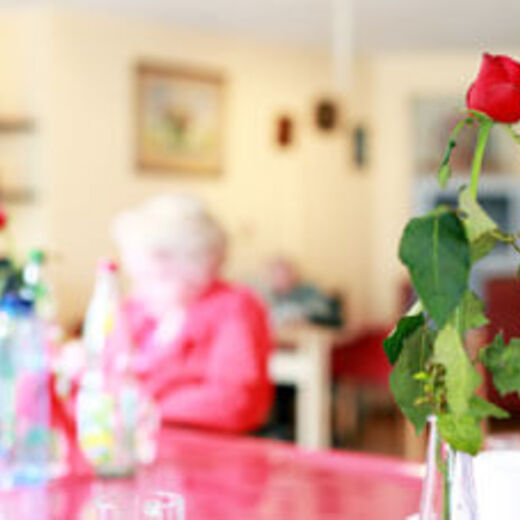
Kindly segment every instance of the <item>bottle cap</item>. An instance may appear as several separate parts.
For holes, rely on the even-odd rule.
[[[110,272],[117,272],[119,269],[118,263],[110,259],[101,259],[98,263],[98,269],[99,271]]]
[[[28,256],[29,260],[30,261],[39,264],[43,264],[45,260],[45,253],[40,249],[34,249],[30,251]]]
[[[15,292],[7,292],[2,298],[0,302],[0,308],[6,312],[11,314],[22,315],[27,315],[33,312],[34,306],[32,301],[28,299],[22,297]]]

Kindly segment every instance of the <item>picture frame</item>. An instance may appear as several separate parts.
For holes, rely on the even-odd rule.
[[[224,151],[224,95],[225,85],[223,76],[215,72],[192,69],[187,67],[146,62],[140,62],[136,68],[137,97],[136,116],[136,150],[138,170],[142,172],[171,173],[198,176],[212,176],[220,174],[223,169]]]

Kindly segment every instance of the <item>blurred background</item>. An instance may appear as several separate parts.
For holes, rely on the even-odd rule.
[[[373,342],[375,351],[410,297],[404,271],[396,256],[402,226],[411,215],[453,199],[468,170],[473,136],[458,145],[454,180],[445,194],[437,188],[435,174],[448,136],[464,105],[463,94],[476,73],[482,51],[514,54],[520,45],[517,23],[520,4],[511,0],[490,3],[396,0],[270,0],[239,2],[232,0],[69,0],[57,1],[0,1],[0,198],[11,216],[20,256],[35,245],[49,252],[49,268],[62,324],[71,332],[80,325],[91,293],[97,259],[116,254],[109,226],[118,212],[162,192],[181,191],[201,196],[224,226],[229,242],[227,277],[260,287],[282,267],[338,306],[326,320],[332,335],[322,339],[329,346]],[[352,399],[351,386],[364,389],[356,398],[356,417],[334,417],[336,443],[402,454],[401,433],[380,435],[374,440],[350,423],[362,421],[368,407],[383,408],[383,425],[397,422],[386,391],[387,371],[384,365],[371,366],[369,354],[355,359],[339,354],[324,369],[334,386],[333,398]],[[519,154],[496,128],[487,158],[481,201],[505,229],[513,229],[520,220]],[[501,305],[496,318],[508,323],[507,309],[517,304],[514,257],[499,250],[479,268],[473,284],[479,292]],[[281,386],[292,387],[290,372],[283,359],[274,371]],[[365,388],[372,385],[379,389],[371,396]],[[292,415],[283,405],[282,419]]]

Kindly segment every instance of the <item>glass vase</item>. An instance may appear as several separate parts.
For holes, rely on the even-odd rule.
[[[429,435],[427,449],[426,472],[423,485],[420,508],[419,520],[478,520],[478,516],[473,469],[473,456],[454,450],[440,437],[437,426],[437,418],[433,416],[428,419],[429,427]]]

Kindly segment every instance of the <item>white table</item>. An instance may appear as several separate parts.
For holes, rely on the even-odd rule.
[[[275,384],[287,384],[294,385],[296,389],[296,443],[305,448],[314,450],[330,448],[332,439],[331,434],[332,411],[331,396],[331,355],[333,348],[349,340],[349,332],[306,324],[300,324],[289,327],[285,327],[277,332],[278,347],[272,356],[270,362],[270,375]],[[402,417],[403,455],[409,460],[420,460],[424,459],[425,435],[418,437],[409,422]]]
[[[283,328],[277,332],[278,348],[272,356],[270,362],[270,374],[274,382],[278,384],[293,384],[296,388],[296,442],[303,447],[310,449],[319,449],[331,447],[331,369],[330,362],[332,349],[346,336],[342,332],[322,327],[305,324],[300,324]]]

